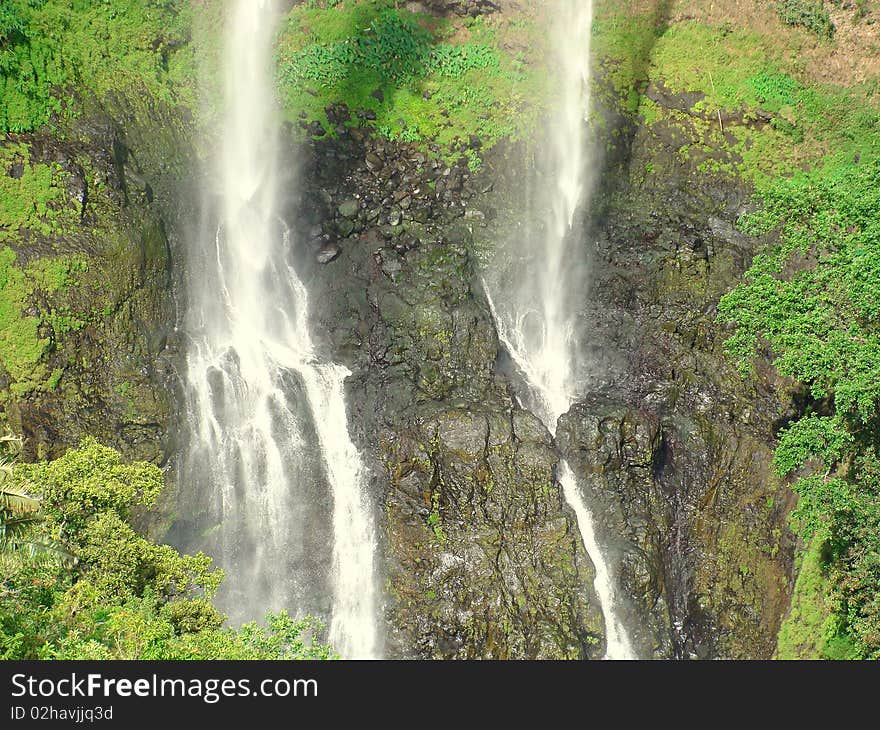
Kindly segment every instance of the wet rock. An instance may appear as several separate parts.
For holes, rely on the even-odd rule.
[[[360,204],[358,200],[353,198],[348,199],[338,206],[338,214],[344,218],[353,218],[359,213]]]
[[[342,126],[351,119],[351,112],[347,105],[341,102],[329,105],[325,109],[325,114],[330,125],[336,127],[338,131]]]
[[[336,243],[332,243],[328,242],[323,244],[316,254],[316,260],[321,264],[327,264],[335,260],[340,254],[342,250],[341,246]]]
[[[316,121],[309,122],[300,122],[300,125],[310,137],[320,137],[325,135],[326,131],[321,123]]]
[[[9,427],[25,436],[24,459],[56,458],[88,435],[121,450],[126,459],[145,459],[162,464],[168,457],[174,386],[173,375],[164,348],[176,317],[171,292],[171,237],[181,217],[191,216],[192,199],[169,169],[169,161],[185,160],[187,132],[185,120],[165,109],[145,108],[121,93],[115,100],[113,116],[95,109],[75,119],[57,119],[57,125],[20,138],[32,161],[55,164],[65,173],[63,187],[64,210],[51,237],[38,227],[24,227],[21,233],[28,246],[18,261],[31,263],[62,252],[87,264],[76,273],[76,286],[41,293],[28,314],[43,320],[36,333],[51,343],[34,374],[39,387],[50,372],[64,372],[63,379],[25,393],[7,393],[2,410]],[[53,324],[53,313],[88,320],[82,327],[64,328]],[[8,386],[12,385],[5,372],[0,378]]]
[[[337,230],[341,238],[346,238],[354,232],[356,226],[355,222],[347,218],[342,218],[337,225]]]
[[[403,267],[401,262],[398,257],[389,254],[381,257],[381,271],[387,276],[392,278],[397,274],[402,271]]]
[[[316,302],[316,331],[326,338],[328,351],[353,371],[349,383],[352,432],[371,462],[378,513],[382,514],[389,586],[387,655],[398,657],[588,658],[601,656],[604,630],[592,587],[592,565],[584,552],[554,476],[557,457],[549,434],[536,418],[516,407],[507,384],[495,371],[499,343],[487,309],[474,289],[473,222],[460,220],[466,211],[460,200],[469,180],[466,164],[450,167],[415,147],[376,139],[366,133],[343,140],[314,141],[314,157],[303,175],[307,188],[333,190],[336,202],[323,213],[328,231],[339,232],[339,202],[357,196],[364,204],[356,222],[363,228],[334,267],[316,267],[310,286]],[[326,160],[337,158],[345,145],[345,167],[331,171]],[[482,209],[486,204],[470,186],[471,207]],[[445,182],[437,196],[427,183],[439,176]],[[449,178],[459,190],[445,189]]]
[[[381,170],[384,166],[384,161],[376,154],[372,152],[367,153],[365,160],[366,164],[370,171],[377,172]]]

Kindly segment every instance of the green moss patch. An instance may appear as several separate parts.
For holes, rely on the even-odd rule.
[[[19,231],[25,229],[44,235],[57,233],[65,215],[69,218],[71,210],[67,205],[64,187],[66,175],[58,166],[32,162],[28,148],[25,144],[13,143],[0,148],[0,243],[17,243]]]
[[[0,362],[11,380],[10,389],[16,395],[44,386],[51,390],[57,387],[61,373],[50,373],[43,357],[52,346],[52,339],[44,333],[43,325],[48,325],[55,335],[83,327],[83,321],[65,312],[44,313],[37,305],[35,295],[64,291],[72,282],[77,272],[84,269],[84,262],[74,258],[56,258],[39,260],[22,269],[15,266],[16,253],[7,246],[0,250]]]
[[[343,3],[307,3],[292,9],[279,36],[278,79],[282,102],[290,121],[317,120],[327,131],[334,131],[324,111],[329,103],[344,103],[354,112],[360,112],[359,123],[372,125],[383,136],[408,142],[435,143],[445,148],[456,139],[479,135],[487,147],[504,136],[519,137],[532,130],[545,92],[536,53],[540,48],[540,24],[526,15],[493,19],[446,20],[398,9],[392,0],[348,0]]]

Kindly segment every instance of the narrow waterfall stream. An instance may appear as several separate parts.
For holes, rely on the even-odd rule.
[[[538,415],[555,437],[558,418],[568,411],[575,399],[581,377],[577,367],[580,360],[575,322],[577,302],[586,290],[586,253],[577,217],[589,191],[589,163],[585,124],[589,112],[590,46],[593,0],[555,0],[554,11],[556,23],[554,39],[560,72],[558,101],[541,165],[546,184],[535,186],[534,218],[544,217],[530,225],[518,241],[508,242],[503,258],[507,263],[504,271],[484,271],[484,286],[500,339],[528,386],[528,406]],[[563,459],[557,472],[566,500],[576,514],[582,540],[596,570],[594,586],[604,615],[607,659],[634,659],[635,655],[625,629],[616,612],[614,584],[609,564],[595,537],[592,516],[570,467]]]
[[[349,370],[321,357],[310,333],[309,295],[290,258],[295,244],[293,231],[278,214],[282,188],[281,151],[272,80],[272,47],[277,13],[273,0],[232,0],[225,47],[224,110],[215,173],[219,211],[207,213],[203,234],[190,253],[186,406],[190,441],[183,465],[183,483],[209,497],[213,527],[204,534],[228,576],[221,602],[233,621],[255,620],[271,610],[300,611],[313,600],[317,585],[328,586],[332,598],[329,642],[344,658],[375,658],[380,652],[376,616],[375,539],[372,512],[366,493],[366,467],[349,434],[344,387]],[[332,506],[328,545],[321,532],[322,506]]]

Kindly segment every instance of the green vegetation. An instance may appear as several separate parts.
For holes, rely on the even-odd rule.
[[[782,21],[788,25],[795,26],[801,26],[823,37],[830,38],[834,35],[835,28],[821,0],[776,0],[777,13]]]
[[[16,253],[6,246],[0,250],[0,362],[11,380],[10,389],[14,394],[21,394],[45,384],[54,390],[52,376],[43,357],[53,346],[53,337],[83,327],[84,321],[58,309],[43,314],[34,297],[38,292],[42,297],[55,292],[62,292],[74,282],[77,274],[85,269],[86,265],[83,260],[75,257],[58,257],[37,260],[23,269],[15,267]],[[56,387],[60,375],[53,379]]]
[[[408,142],[436,143],[445,148],[458,137],[467,141],[471,134],[480,136],[487,147],[503,136],[520,136],[530,131],[546,93],[538,65],[526,66],[526,53],[540,46],[535,24],[526,18],[493,20],[479,18],[455,22],[399,9],[393,0],[348,0],[319,6],[315,1],[293,8],[279,37],[278,78],[282,102],[292,122],[303,119],[318,120],[326,130],[333,131],[324,111],[330,103],[344,102],[354,113],[360,112],[359,123],[372,125],[381,135]],[[504,50],[517,40],[518,51]]]
[[[26,228],[45,236],[58,232],[59,223],[65,212],[65,174],[56,166],[31,162],[29,148],[23,144],[10,144],[0,148],[0,243],[16,241],[20,228]]]
[[[427,521],[428,526],[432,531],[434,536],[441,545],[446,543],[447,537],[443,529],[442,522],[442,518],[440,508],[440,492],[437,491],[432,494],[431,504],[432,508]]]
[[[831,579],[828,573],[828,556],[823,554],[827,544],[822,537],[818,536],[811,541],[810,546],[802,558],[794,591],[791,610],[779,632],[777,657],[783,660],[816,659],[844,660],[858,657],[834,610],[834,598]]]
[[[40,552],[38,543],[30,539],[31,527],[42,519],[39,514],[40,505],[39,500],[12,485],[14,459],[20,451],[21,441],[12,435],[0,436],[0,564],[12,554],[27,549],[30,559],[34,559]]]
[[[755,235],[779,231],[779,243],[756,258],[742,285],[721,300],[720,315],[738,327],[726,345],[745,371],[757,356],[769,351],[779,372],[807,385],[809,401],[803,414],[781,432],[774,462],[780,475],[800,474],[792,486],[800,498],[792,519],[804,539],[820,546],[822,558],[814,560],[829,577],[835,635],[849,637],[859,658],[880,658],[880,601],[876,590],[880,582],[880,430],[880,205],[880,160],[846,166],[829,175],[824,169],[782,181],[762,193],[763,208],[742,220],[743,229]]]
[[[171,102],[181,95],[192,99],[191,87],[193,59],[188,47],[192,8],[188,1],[170,0],[4,0],[0,13],[0,133],[30,131],[48,123],[54,114],[76,114],[83,97],[92,93],[101,100],[114,90],[143,88],[155,98]]]
[[[56,547],[56,559],[36,561],[23,551],[3,555],[3,577],[0,586],[0,658],[25,659],[265,659],[330,658],[330,648],[311,640],[322,628],[311,619],[295,620],[285,613],[268,617],[266,627],[251,623],[238,629],[223,628],[223,619],[211,602],[223,577],[205,554],[181,555],[169,546],[154,544],[137,533],[130,522],[134,510],[152,507],[163,485],[162,471],[148,463],[123,464],[118,453],[90,439],[53,462],[17,466],[4,484],[4,493],[25,495],[28,504],[15,507],[20,515],[26,508],[29,534],[17,538]],[[0,524],[9,525],[9,500],[0,508]],[[39,501],[41,519],[32,519]]]
[[[659,18],[613,14],[596,19],[594,32],[599,68],[632,113],[638,112],[647,124],[685,125],[697,133],[700,147],[714,158],[704,169],[742,176],[762,189],[777,179],[817,165],[835,168],[858,157],[864,160],[880,156],[880,100],[875,82],[844,86],[800,80],[804,75],[795,53],[790,54],[780,40],[728,25],[713,27],[694,21],[683,21],[664,27]],[[655,104],[642,93],[650,79],[672,94],[699,91],[703,96],[687,113]],[[693,137],[684,138],[680,156],[684,161],[693,157]],[[718,121],[719,114],[728,119],[722,126]]]

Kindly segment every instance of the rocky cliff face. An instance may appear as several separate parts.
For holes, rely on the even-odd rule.
[[[583,320],[595,375],[593,386],[560,422],[556,444],[534,416],[516,406],[515,384],[499,366],[498,342],[474,272],[474,250],[516,223],[528,151],[503,145],[489,155],[481,175],[421,152],[345,131],[340,142],[316,142],[308,172],[303,247],[315,262],[315,283],[325,303],[320,326],[329,347],[352,366],[352,416],[365,448],[376,456],[376,492],[385,524],[391,654],[429,657],[598,656],[601,648],[601,624],[590,585],[592,574],[552,474],[560,454],[570,460],[597,515],[600,537],[615,558],[627,622],[644,657],[769,657],[790,598],[794,543],[786,521],[793,497],[769,472],[775,431],[794,411],[796,393],[765,370],[744,381],[721,350],[726,334],[715,320],[715,304],[742,274],[759,242],[738,233],[734,224],[749,202],[749,190],[735,179],[709,174],[672,154],[692,130],[683,122],[644,126],[622,111],[624,100],[605,89],[605,134],[620,141],[607,157],[591,214],[592,288],[583,298]]]
[[[304,200],[300,204],[302,232],[298,254],[312,262],[309,286],[322,306],[317,332],[354,373],[350,383],[350,417],[362,446],[373,458],[374,490],[383,528],[387,584],[388,655],[428,658],[587,658],[602,654],[602,621],[591,589],[592,569],[553,474],[559,456],[539,419],[517,407],[504,376],[497,371],[498,339],[478,286],[473,255],[473,228],[486,218],[483,197],[492,183],[469,173],[465,159],[451,165],[412,147],[378,140],[358,130],[340,130],[339,140],[313,142],[304,174]],[[349,111],[337,107],[329,115],[344,121]]]
[[[560,421],[558,446],[580,477],[598,514],[603,540],[617,556],[620,580],[630,600],[628,622],[646,654],[661,657],[770,658],[775,648],[776,634],[791,597],[794,540],[786,523],[793,497],[771,472],[772,446],[778,426],[795,413],[796,395],[790,385],[759,366],[756,376],[743,380],[721,348],[728,334],[716,321],[716,301],[738,281],[760,242],[738,233],[734,224],[750,203],[749,189],[735,178],[706,172],[697,159],[684,160],[674,151],[699,136],[695,121],[685,113],[674,120],[636,124],[620,113],[621,101],[607,88],[599,91],[600,109],[619,141],[610,151],[594,202],[592,291],[585,317],[591,332],[590,358],[600,366],[603,381]],[[670,97],[660,85],[649,84],[646,93],[657,102],[690,110],[697,98]]]
[[[43,217],[19,228],[11,244],[18,266],[54,270],[62,266],[64,277],[29,284],[21,317],[37,318],[41,358],[33,367],[30,382],[19,383],[7,372],[2,409],[11,429],[25,436],[26,458],[56,457],[87,434],[120,448],[128,457],[161,462],[165,459],[172,401],[167,363],[161,357],[175,321],[171,287],[169,232],[175,230],[176,216],[181,207],[174,181],[182,177],[186,125],[166,108],[136,96],[114,99],[69,124],[63,131],[7,136],[6,145],[20,145],[31,165],[53,170],[53,185],[61,188]],[[35,376],[52,371],[47,383],[39,383]],[[14,165],[3,173],[14,176],[23,172]]]

